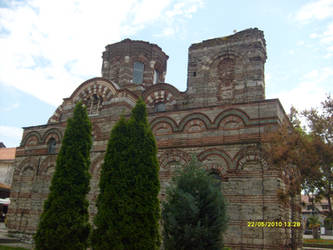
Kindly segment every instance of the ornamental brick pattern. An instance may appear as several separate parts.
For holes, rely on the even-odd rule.
[[[124,40],[118,43],[107,46],[103,56],[102,77],[90,79],[80,85],[69,98],[65,98],[46,125],[25,127],[21,144],[17,149],[15,167],[8,218],[8,226],[11,233],[29,240],[36,229],[43,202],[47,197],[49,187],[67,120],[72,114],[76,102],[82,101],[87,107],[93,127],[93,147],[91,153],[91,189],[88,197],[90,201],[89,209],[91,218],[97,213],[95,203],[99,192],[98,182],[110,131],[121,115],[129,115],[140,95],[147,104],[148,117],[152,130],[157,140],[161,187],[160,198],[164,199],[166,189],[169,185],[175,170],[190,161],[191,155],[196,155],[206,169],[222,182],[221,190],[228,202],[229,227],[225,235],[225,244],[235,249],[301,249],[302,235],[300,228],[280,227],[248,227],[249,221],[300,221],[300,196],[287,200],[279,200],[279,192],[285,190],[298,173],[295,169],[288,167],[281,171],[268,164],[261,146],[264,142],[262,136],[266,131],[270,131],[287,119],[286,115],[278,99],[265,100],[264,65],[266,58],[266,45],[262,31],[255,29],[248,29],[230,36],[208,40],[189,46],[188,83],[186,92],[181,92],[171,85],[164,83],[168,56],[156,45],[141,41]],[[138,61],[144,64],[143,84],[130,83],[133,76],[133,64]],[[158,82],[153,85],[154,71],[158,71]],[[55,151],[50,150],[52,137],[56,142]],[[156,109],[157,105],[163,105],[163,109]]]

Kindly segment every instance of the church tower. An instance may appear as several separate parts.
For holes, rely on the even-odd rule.
[[[188,85],[187,92],[197,104],[206,105],[241,103],[255,101],[261,101],[265,99],[264,65],[266,60],[266,44],[263,32],[255,28],[245,30],[229,36],[206,40],[200,43],[192,44],[189,49],[188,72]]]
[[[137,92],[143,91],[144,89],[157,83],[164,82],[166,73],[168,56],[164,53],[160,47],[154,44],[148,42],[126,39],[120,42],[106,46],[106,50],[103,52],[102,77],[112,81],[117,84],[121,88],[126,88],[132,91]]]

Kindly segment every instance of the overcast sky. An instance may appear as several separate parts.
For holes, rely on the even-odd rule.
[[[106,45],[128,38],[147,41],[158,44],[169,56],[166,81],[182,91],[186,90],[186,84],[188,47],[193,43],[212,38],[230,35],[235,31],[256,27],[263,30],[266,38],[268,59],[265,66],[266,98],[279,98],[288,113],[291,104],[301,110],[312,107],[317,107],[327,94],[333,92],[333,0],[316,0],[312,1],[298,0],[183,0],[80,0],[76,1],[68,0],[0,0],[0,140],[8,147],[18,146],[22,135],[22,127],[44,124],[62,102],[62,98],[68,97],[81,83],[92,77],[101,76],[102,52]]]

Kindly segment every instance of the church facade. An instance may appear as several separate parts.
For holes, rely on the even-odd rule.
[[[58,151],[59,151],[67,120],[72,114],[75,104],[80,100],[86,105],[93,128],[93,146],[91,152],[91,189],[88,197],[90,202],[89,211],[92,219],[96,212],[95,202],[98,194],[98,182],[110,131],[121,115],[129,115],[138,98],[142,97],[147,106],[148,118],[158,146],[158,157],[160,165],[161,199],[165,198],[165,191],[171,180],[174,171],[179,165],[186,164],[194,153],[207,170],[222,182],[221,189],[228,203],[229,226],[224,238],[226,246],[236,249],[291,249],[300,248],[302,231],[300,227],[256,224],[258,222],[301,222],[300,213],[299,196],[287,202],[280,200],[278,193],[286,189],[295,173],[294,169],[287,167],[282,172],[267,163],[267,155],[262,151],[263,134],[279,126],[287,117],[278,99],[265,99],[264,67],[266,59],[266,44],[263,32],[257,29],[248,29],[229,36],[207,40],[190,46],[189,53],[186,91],[182,92],[171,85],[164,82],[166,73],[168,57],[157,44],[127,39],[107,46],[103,53],[102,76],[85,81],[59,106],[47,124],[25,128],[20,146],[16,149],[16,160],[11,195],[11,204],[8,214],[8,228],[11,233],[28,240],[36,230],[44,201],[47,197]]]

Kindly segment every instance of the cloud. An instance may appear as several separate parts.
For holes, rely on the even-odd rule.
[[[157,6],[156,1],[150,0],[144,0],[140,6],[133,8],[131,16],[133,16],[132,20],[123,28],[131,34],[135,33],[132,30],[136,31],[144,28],[143,24],[152,23],[153,21],[159,23],[162,27],[161,32],[153,35],[153,36],[158,37],[169,37],[174,35],[177,33],[182,35],[182,26],[186,20],[191,19],[194,13],[204,6],[204,0],[161,0]],[[150,14],[146,15],[148,11]]]
[[[320,43],[314,46],[318,50],[320,47],[327,51],[324,57],[325,59],[329,58],[333,55],[329,48],[333,45],[333,0],[318,0],[320,1],[315,1],[308,3],[304,5],[299,9],[295,15],[296,22],[297,21],[305,24],[310,22],[316,24],[317,24],[317,31],[310,34],[309,37],[314,40]]]
[[[296,13],[295,17],[297,21],[304,22],[308,22],[314,20],[322,20],[328,18],[332,18],[333,16],[333,0],[320,0],[318,1],[313,1],[302,6],[300,10]]]
[[[23,129],[15,127],[7,126],[0,126],[0,141],[5,142],[6,147],[16,147],[18,146],[22,136],[23,130]]]
[[[302,77],[296,87],[292,89],[279,92],[277,95],[281,101],[287,113],[292,105],[293,106],[300,110],[308,109],[312,107],[319,107],[320,104],[325,98],[328,93],[327,92],[331,85],[330,80],[333,76],[333,68],[327,67],[320,69],[315,69],[309,72]]]
[[[101,0],[97,1],[83,0],[65,0],[51,1],[39,0],[17,1],[11,0],[6,7],[0,7],[0,82],[7,85],[13,86],[42,100],[52,105],[57,106],[61,104],[62,98],[67,97],[84,81],[95,76],[100,76],[101,60],[101,55],[105,45],[118,41],[143,29],[150,24],[158,22],[166,36],[175,34],[178,30],[170,28],[185,18],[189,18],[202,4],[202,0],[163,0],[159,1],[145,0],[141,1],[131,0]],[[172,13],[168,19],[164,14],[168,12]],[[180,13],[172,12],[178,8]]]

